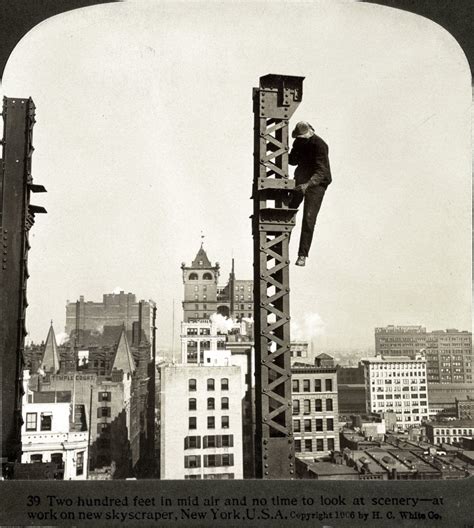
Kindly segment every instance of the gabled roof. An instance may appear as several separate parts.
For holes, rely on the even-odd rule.
[[[320,359],[331,359],[331,360],[334,358],[325,353],[322,353],[317,356],[316,357]]]
[[[112,370],[116,369],[121,370],[126,374],[128,373],[132,374],[136,368],[135,364],[126,335],[125,329],[123,327],[117,346],[112,366]]]
[[[196,268],[210,268],[213,266],[208,258],[206,253],[202,245],[201,246],[199,250],[196,255],[196,256],[191,265],[191,267]],[[198,263],[202,262],[202,264]]]
[[[41,363],[41,368],[45,371],[53,371],[55,374],[59,369],[60,367],[58,350],[55,335],[54,329],[52,323],[51,324],[46,341],[44,347],[43,357]]]

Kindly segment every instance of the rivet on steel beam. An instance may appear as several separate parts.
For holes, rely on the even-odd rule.
[[[268,442],[268,440],[266,439],[265,440],[264,438],[263,443],[265,446]]]
[[[292,470],[290,470],[290,474],[294,474],[294,471]]]
[[[265,464],[264,467],[267,468],[268,468],[268,464]]]
[[[268,475],[270,473],[267,471],[265,471],[265,475]]]

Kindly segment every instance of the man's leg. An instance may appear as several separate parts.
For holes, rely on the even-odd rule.
[[[304,202],[304,207],[300,243],[298,255],[307,257],[308,256],[313,236],[314,229],[316,221],[326,189],[321,186],[317,186],[306,192]]]

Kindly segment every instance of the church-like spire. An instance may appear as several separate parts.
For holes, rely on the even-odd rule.
[[[54,373],[58,372],[60,366],[59,361],[59,357],[54,329],[53,326],[53,320],[51,323],[44,347],[43,357],[41,363],[41,367],[45,372],[50,371]]]
[[[117,346],[113,363],[112,369],[122,370],[125,374],[129,373],[132,374],[136,367],[135,364],[126,335],[125,325],[123,326]]]

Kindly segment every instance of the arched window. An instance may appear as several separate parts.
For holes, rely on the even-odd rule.
[[[196,379],[189,379],[189,390],[192,391],[196,391],[197,385]]]
[[[215,390],[215,383],[214,379],[210,378],[208,379],[207,380],[207,390]]]
[[[215,408],[215,399],[213,398],[208,398],[207,401],[207,409],[210,410],[214,410]]]
[[[189,280],[198,280],[198,274],[196,273],[191,273],[189,276]]]
[[[229,382],[228,378],[222,378],[221,381],[221,390],[229,390]]]
[[[207,272],[203,274],[203,280],[213,280],[213,277],[211,273]]]
[[[197,409],[197,405],[196,400],[195,398],[190,398],[188,401],[188,409],[191,410],[195,410]]]
[[[229,409],[229,398],[225,397],[222,397],[221,400],[221,409],[225,410]]]

